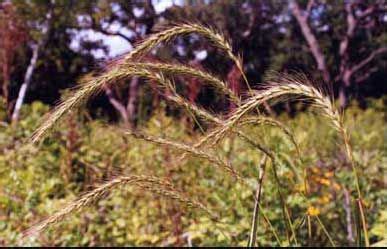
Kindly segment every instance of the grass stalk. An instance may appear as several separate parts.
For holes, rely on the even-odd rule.
[[[317,220],[323,231],[328,238],[328,240],[329,240],[332,247],[336,247],[336,245],[333,240],[326,228],[319,217],[317,216],[314,217],[317,219]]]
[[[259,166],[259,170],[258,183],[255,195],[255,202],[252,220],[252,228],[251,226],[249,241],[248,246],[250,247],[254,247],[256,246],[257,232],[259,213],[259,206],[262,193],[264,174],[265,176],[266,160],[266,155],[264,155],[262,160]]]
[[[312,230],[311,217],[308,213],[307,215],[307,223],[308,239],[308,246],[312,246]]]
[[[303,96],[313,101],[313,104],[321,109],[321,114],[330,120],[332,125],[342,137],[347,157],[351,164],[358,199],[362,202],[362,197],[357,169],[352,154],[352,149],[349,142],[349,137],[347,131],[344,126],[341,116],[333,104],[332,100],[323,94],[322,91],[312,86],[310,82],[303,75],[291,76],[284,74],[277,78],[269,81],[265,91],[258,92],[239,107],[229,119],[225,121],[223,126],[209,134],[198,142],[202,144],[211,139],[213,144],[217,143],[221,138],[225,136],[226,132],[234,127],[248,112],[267,101],[271,99],[278,99],[288,95]],[[361,207],[363,212],[360,212],[363,232],[365,237],[366,244],[369,245],[368,235],[365,215],[362,205]]]
[[[212,163],[218,167],[223,169],[234,177],[244,183],[242,176],[231,166],[231,164],[224,161],[216,156],[201,150],[194,148],[190,145],[157,137],[155,137],[139,133],[140,132],[127,131],[126,134],[130,135],[137,139],[139,139],[164,146],[168,146],[174,148],[183,152],[188,153],[198,158],[204,159]]]
[[[236,63],[239,59],[232,53],[232,49],[231,44],[227,41],[225,37],[218,32],[213,29],[204,26],[199,24],[191,23],[187,23],[185,24],[179,24],[172,27],[151,35],[144,40],[140,43],[129,53],[125,57],[125,61],[132,61],[144,55],[153,49],[158,45],[162,43],[167,43],[176,38],[177,37],[187,35],[194,33],[198,34],[209,40],[215,47],[225,52],[228,57]]]
[[[93,190],[83,195],[78,199],[70,203],[46,219],[28,229],[24,234],[26,236],[30,236],[39,233],[52,225],[59,223],[61,221],[70,215],[77,212],[101,199],[106,197],[106,194],[112,190],[125,185],[132,185],[140,188],[160,195],[167,198],[173,199],[185,204],[189,207],[197,208],[202,210],[214,217],[211,211],[208,210],[204,205],[185,196],[180,192],[174,189],[173,185],[169,182],[152,176],[136,175],[129,176],[121,176],[111,180],[99,186]]]
[[[171,64],[161,63],[126,63],[125,65],[129,67],[143,69],[159,71],[176,76],[177,75],[183,75],[187,76],[194,77],[203,81],[203,83],[207,83],[212,86],[219,91],[230,97],[233,102],[239,105],[240,100],[235,94],[235,93],[228,88],[226,83],[214,76],[207,72],[194,68],[182,65]]]
[[[259,210],[261,210],[262,217],[263,217],[265,222],[269,225],[270,229],[274,236],[277,242],[281,247],[282,243],[277,232],[276,231],[274,227],[268,218],[265,211],[264,210],[261,204],[259,203],[258,202],[259,208]]]

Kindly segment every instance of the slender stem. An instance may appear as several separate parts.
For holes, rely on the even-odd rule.
[[[281,187],[279,179],[277,175],[275,164],[275,158],[273,154],[268,150],[262,146],[256,143],[249,138],[244,135],[243,133],[239,132],[239,136],[256,148],[263,152],[271,159],[273,172],[275,180],[276,180],[278,186],[277,190],[280,198],[284,219],[286,221],[286,230],[289,244],[290,244],[289,231],[289,226],[292,234],[291,238],[294,238],[296,245],[298,244],[296,236],[292,222],[290,216],[287,206],[280,189]]]
[[[259,167],[260,168],[259,173],[258,183],[255,196],[255,202],[254,211],[252,219],[252,224],[248,246],[251,247],[255,247],[256,243],[257,233],[258,222],[259,214],[259,205],[261,197],[262,189],[263,185],[263,181],[265,173],[266,163],[267,156],[265,155],[264,155]]]
[[[330,242],[333,247],[337,247],[336,246],[333,240],[329,234],[326,228],[323,224],[319,217],[317,216],[315,216],[319,224],[324,232],[328,238]]]
[[[312,244],[312,229],[311,218],[309,214],[307,214],[307,219],[308,235],[308,246],[311,246]]]
[[[343,204],[344,210],[346,214],[346,220],[347,226],[346,224],[347,234],[347,238],[350,244],[354,242],[354,239],[352,227],[352,219],[351,208],[351,204],[350,193],[349,192],[345,187],[343,191],[344,195],[344,199]]]
[[[240,71],[243,78],[250,93],[252,92],[252,90],[250,85],[244,72],[241,60],[236,59],[236,61],[235,62],[238,69]]]
[[[362,197],[359,180],[358,172],[353,158],[352,149],[350,143],[348,134],[342,122],[340,122],[341,126],[341,132],[344,142],[346,153],[350,162],[355,180],[356,189],[358,198],[357,199],[358,207],[360,212],[360,216],[362,228],[364,234],[365,244],[368,248],[369,246],[369,240],[367,228],[367,224],[365,214],[362,203],[363,198]]]
[[[368,236],[367,227],[365,217],[362,201],[361,199],[358,199],[357,202],[360,213],[360,216],[363,228],[365,240],[365,246],[368,247],[370,246]]]
[[[279,244],[281,247],[282,245],[282,244],[277,233],[274,228],[272,224],[268,218],[263,208],[260,203],[258,203],[259,207],[259,208],[261,211],[262,216],[267,224],[268,224],[276,240]]]
[[[298,244],[297,237],[295,233],[294,229],[289,212],[284,198],[281,191],[281,185],[278,177],[274,159],[273,161],[272,159],[272,167],[274,178],[277,183],[277,191],[281,201],[284,218],[287,222],[286,224],[287,230],[290,228],[292,235],[293,236],[288,237],[289,241],[289,245],[291,241],[290,238],[294,238],[294,241],[297,246]]]
[[[361,230],[362,232],[361,226],[361,222],[359,206],[355,202],[355,216],[356,222],[355,220],[356,236],[356,242],[358,247],[361,247],[362,245],[362,235]]]

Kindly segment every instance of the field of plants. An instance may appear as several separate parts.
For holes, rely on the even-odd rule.
[[[302,247],[387,246],[387,89],[385,84],[387,59],[387,10],[383,1],[307,1],[301,0],[181,1],[71,0],[26,1],[8,0],[0,3],[0,246],[191,246]]]
[[[89,121],[83,116],[74,114],[67,117],[40,146],[23,146],[36,128],[42,116],[48,111],[48,107],[36,102],[22,110],[23,117],[17,130],[5,125],[0,128],[1,153],[0,158],[1,177],[0,210],[0,238],[3,245],[103,245],[247,245],[255,202],[254,198],[260,166],[264,154],[236,136],[226,138],[217,149],[217,153],[231,162],[233,166],[245,179],[246,185],[237,181],[226,172],[213,167],[208,160],[195,158],[189,155],[181,159],[182,152],[172,147],[156,145],[141,141],[123,133],[122,128],[99,121]],[[268,162],[265,177],[262,184],[261,210],[257,228],[257,242],[259,246],[300,245],[347,245],[356,243],[356,211],[353,197],[355,193],[353,175],[337,134],[323,117],[310,110],[296,115],[293,119],[284,114],[278,117],[292,132],[299,146],[301,162],[291,141],[278,127],[265,126],[247,127],[242,129],[252,140],[262,142],[276,154],[277,180]],[[354,103],[345,113],[345,123],[351,136],[354,158],[358,165],[360,184],[363,195],[369,234],[371,244],[387,239],[387,223],[385,177],[385,103],[380,100],[369,102],[370,109],[362,110]],[[26,230],[78,198],[79,195],[120,176],[138,175],[153,176],[172,182],[185,198],[203,205],[204,209],[171,199],[151,187],[146,191],[138,191],[145,186],[126,185],[105,193],[100,201],[92,203],[81,212],[69,215],[65,220],[36,235],[22,239]],[[143,125],[145,132],[193,144],[201,133],[193,129],[195,122],[168,117],[162,109]],[[283,206],[278,195],[279,189],[284,197],[294,231],[294,238],[283,214]]]

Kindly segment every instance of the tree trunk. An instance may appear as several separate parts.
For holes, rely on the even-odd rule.
[[[137,116],[137,111],[136,107],[138,99],[138,94],[139,82],[138,77],[133,77],[130,82],[127,105],[126,106],[122,103],[120,101],[114,94],[110,87],[108,86],[105,87],[105,93],[108,97],[109,101],[112,105],[117,111],[120,115],[125,125],[131,128],[132,128],[136,125],[135,124]]]
[[[105,89],[105,93],[107,96],[109,100],[109,101],[116,110],[117,110],[126,126],[129,122],[129,119],[127,111],[124,105],[120,103],[120,101],[114,96],[113,92],[109,86],[106,86]]]
[[[138,94],[139,82],[138,77],[133,77],[130,83],[129,96],[128,95],[127,110],[129,121],[129,123],[133,128],[135,125],[137,113],[136,107],[138,99]]]
[[[45,43],[50,29],[53,9],[53,5],[46,15],[46,22],[43,28],[41,37],[37,44],[33,46],[33,52],[31,60],[26,72],[24,79],[24,81],[19,91],[18,96],[12,116],[11,121],[12,119],[12,124],[16,124],[18,120],[20,115],[20,111],[21,107],[24,102],[26,93],[29,86],[30,85],[34,70],[35,70],[39,54],[40,47],[44,46]],[[52,0],[52,3],[54,3],[54,0]]]
[[[322,74],[325,83],[329,83],[331,78],[328,68],[326,64],[326,60],[324,55],[314,34],[313,33],[311,28],[308,23],[308,15],[309,15],[308,11],[302,11],[298,4],[296,0],[292,0],[290,3],[290,8],[293,15],[297,21],[300,27],[302,33],[316,62],[318,69]]]
[[[340,106],[341,108],[345,108],[347,104],[347,93],[348,89],[351,85],[351,78],[352,74],[351,70],[346,68],[347,69],[343,69],[343,71],[341,75],[341,84],[339,88],[339,100]]]
[[[18,97],[16,102],[12,116],[12,122],[13,124],[17,123],[20,114],[20,110],[25,98],[26,93],[31,81],[34,70],[35,70],[38,57],[39,49],[39,45],[35,45],[33,49],[33,54],[31,59],[24,78],[24,81],[19,91]]]

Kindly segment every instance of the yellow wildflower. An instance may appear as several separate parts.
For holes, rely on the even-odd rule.
[[[328,186],[330,185],[330,181],[327,179],[323,178],[319,180],[321,184]]]
[[[320,210],[318,208],[311,206],[309,206],[307,210],[307,213],[311,216],[316,216],[320,214]]]
[[[325,195],[321,197],[320,196],[319,201],[320,203],[325,204],[329,203],[330,199],[330,196],[326,195]]]
[[[333,188],[338,191],[339,190],[341,189],[340,185],[335,182],[333,184]]]
[[[306,187],[304,183],[300,183],[295,186],[296,191],[302,192],[306,192]]]

